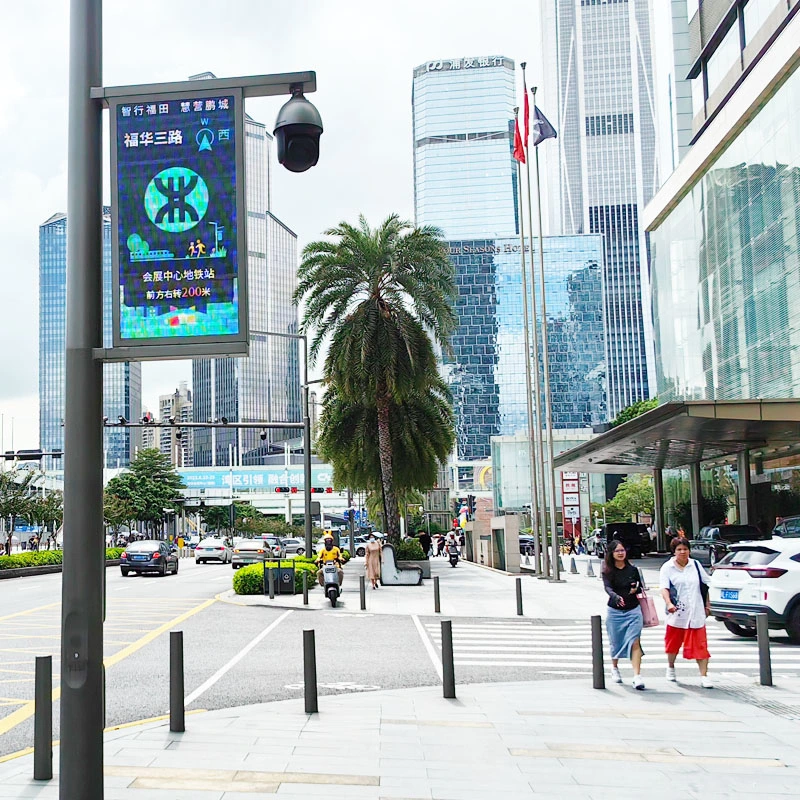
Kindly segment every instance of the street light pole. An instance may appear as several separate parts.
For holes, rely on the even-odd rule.
[[[59,798],[63,800],[103,800],[103,774],[104,682],[103,652],[104,585],[102,495],[103,486],[102,363],[94,358],[93,350],[102,346],[102,105],[90,98],[91,87],[102,86],[102,0],[72,0],[70,7],[69,108],[68,126],[67,287],[64,525],[70,544],[64,550],[64,568],[62,576],[61,731]]]

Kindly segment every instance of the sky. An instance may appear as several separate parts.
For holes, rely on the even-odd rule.
[[[504,0],[500,4],[477,0],[389,3],[384,0],[230,0],[222,4],[199,0],[104,0],[104,82],[107,86],[180,80],[208,69],[219,77],[308,70],[316,70],[318,91],[308,97],[319,108],[324,124],[319,165],[298,176],[273,165],[273,212],[298,234],[301,247],[341,220],[355,221],[362,212],[375,225],[392,213],[413,220],[411,85],[413,67],[433,59],[498,54],[529,63],[528,84],[537,82],[536,65],[542,56],[538,16],[539,0]],[[0,5],[0,73],[2,84],[0,111],[0,237],[6,255],[0,259],[0,317],[6,345],[0,349],[0,409],[4,448],[11,449],[10,430],[13,417],[15,449],[38,446],[38,226],[56,211],[66,211],[68,4],[66,0],[3,1]],[[144,363],[143,402],[154,409],[159,394],[173,391],[180,379],[191,380],[189,362]],[[285,97],[248,100],[247,112],[270,128]]]

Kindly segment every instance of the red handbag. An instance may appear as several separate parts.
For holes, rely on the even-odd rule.
[[[655,605],[653,598],[648,595],[644,589],[636,596],[639,600],[643,618],[643,627],[654,627],[659,625],[659,621]]]

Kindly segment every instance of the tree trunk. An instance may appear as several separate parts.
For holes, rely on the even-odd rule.
[[[392,449],[389,419],[389,400],[385,393],[380,386],[377,395],[378,439],[382,488],[386,515],[385,526],[390,542],[397,544],[400,540],[399,514],[398,505],[393,483]]]

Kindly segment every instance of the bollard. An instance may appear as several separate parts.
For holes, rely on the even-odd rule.
[[[183,631],[170,631],[170,732],[185,732],[184,680]]]
[[[561,573],[565,572],[563,561],[561,555],[559,555],[558,558],[559,573]]]
[[[646,590],[648,589],[643,572],[641,568],[637,567],[638,572],[640,581],[640,585],[641,589]]]
[[[770,646],[768,620],[768,615],[765,613],[759,613],[755,615],[756,619],[756,627],[759,656],[760,684],[764,686],[773,686]]]
[[[435,576],[433,579],[434,595],[434,607],[435,613],[441,613],[440,596],[439,577]]]
[[[275,596],[274,575],[274,570],[270,567],[267,571],[268,580],[269,598],[274,600]]]
[[[317,680],[315,648],[315,633],[313,629],[303,631],[304,676],[305,698],[305,711],[307,714],[314,713],[318,713]]]
[[[578,572],[575,559],[573,556],[570,561],[570,571],[569,569],[570,574],[578,574]]]
[[[303,570],[302,575],[303,602],[304,605],[308,605],[308,572],[305,570]]]
[[[35,695],[34,736],[34,780],[51,780],[53,776],[52,757],[52,656],[43,656],[35,658]]]
[[[516,578],[516,593],[517,615],[523,616],[523,608],[522,585],[522,578]]]
[[[602,632],[601,619],[600,615],[593,615],[591,619],[592,662],[593,678],[593,689],[605,689],[605,683]]]
[[[452,699],[456,699],[454,668],[454,661],[452,635],[452,622],[449,620],[441,620],[442,659],[443,689],[443,698]]]
[[[361,575],[359,578],[360,604],[361,610],[366,610],[366,599],[365,580],[365,576]]]
[[[587,569],[586,574],[587,577],[595,577],[595,575],[593,569],[591,558],[588,561]]]

